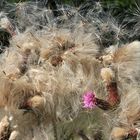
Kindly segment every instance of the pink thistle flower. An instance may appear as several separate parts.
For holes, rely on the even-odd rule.
[[[84,104],[83,107],[88,109],[92,109],[96,107],[96,100],[95,93],[91,91],[89,91],[85,93],[82,98]]]

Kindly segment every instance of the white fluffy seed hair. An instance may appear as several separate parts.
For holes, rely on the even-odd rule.
[[[52,16],[52,11],[50,10],[37,11],[36,6],[34,5],[28,5],[28,3],[25,3],[18,5],[19,11],[18,16],[20,17],[16,29],[16,35],[13,36],[10,42],[10,47],[6,49],[6,51],[0,55],[0,106],[3,110],[3,113],[13,117],[11,126],[18,134],[20,140],[39,140],[67,139],[72,135],[76,136],[76,140],[81,138],[77,136],[77,131],[84,130],[88,136],[92,138],[93,131],[98,131],[101,129],[102,136],[104,140],[108,140],[111,133],[112,138],[116,137],[116,129],[112,127],[120,127],[121,130],[127,127],[131,128],[132,127],[139,128],[140,111],[139,102],[140,95],[139,90],[139,75],[140,42],[136,41],[125,45],[116,49],[112,48],[109,53],[102,57],[103,61],[102,63],[96,58],[101,55],[100,52],[100,47],[96,40],[97,38],[96,27],[87,22],[83,22],[81,15],[77,12],[70,20],[65,14],[59,17],[62,23],[57,25],[58,19]],[[104,112],[97,108],[93,111],[86,111],[82,109],[82,104],[81,97],[84,92],[91,90],[95,91],[97,97],[105,99],[107,93],[102,78],[109,81],[114,80],[117,82],[119,95],[121,96],[121,100],[117,109],[110,112]],[[35,21],[40,18],[44,13],[48,21],[43,25],[42,29],[38,29],[39,23]],[[26,27],[26,31],[22,32],[19,26]],[[36,16],[31,15],[30,7],[36,14]],[[24,19],[26,23],[20,22]],[[29,13],[25,13],[27,9]],[[22,16],[22,10],[24,14]]]
[[[87,32],[83,24],[81,23],[76,23],[74,29],[64,28],[52,28],[39,34],[39,31],[30,33],[30,31],[26,31],[25,33],[20,33],[12,37],[10,46],[1,56],[1,84],[0,88],[1,98],[1,106],[6,108],[6,113],[8,110],[13,117],[13,125],[17,125],[16,131],[17,129],[22,139],[46,139],[48,134],[51,140],[52,136],[47,133],[51,129],[50,124],[52,122],[56,122],[54,123],[69,121],[77,117],[81,110],[81,96],[85,91],[90,90],[95,90],[93,86],[100,87],[96,89],[100,95],[103,88],[98,86],[103,83],[97,81],[100,76],[100,71],[96,71],[101,68],[100,63],[95,58],[98,53],[99,47],[95,43],[95,37],[91,30]],[[20,106],[24,105],[24,101],[31,106],[31,111],[29,111],[23,115],[21,110],[19,110]],[[61,62],[57,61],[58,58],[61,58]],[[43,131],[46,131],[45,135]],[[33,136],[31,135],[33,132]]]
[[[112,132],[111,136],[113,140],[119,139],[123,139],[123,137],[125,137],[132,128],[139,129],[140,127],[139,118],[140,120],[140,105],[139,107],[140,101],[139,83],[140,75],[139,77],[140,69],[140,65],[139,61],[140,57],[140,43],[139,41],[135,41],[129,44],[126,44],[116,50],[112,55],[112,66],[113,68],[116,72],[116,79],[118,86],[118,90],[121,97],[121,100],[119,106],[117,110],[117,114],[114,116],[117,116],[115,122],[117,128],[114,128]],[[137,136],[137,140],[139,139],[139,136]]]

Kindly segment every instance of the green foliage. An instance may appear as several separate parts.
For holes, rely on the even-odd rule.
[[[12,3],[17,3],[21,2],[30,1],[28,0],[7,0],[7,2]]]
[[[130,8],[134,7],[135,3],[139,0],[100,0],[101,4],[102,2],[104,6],[112,6],[119,9],[124,10],[121,8]],[[53,0],[60,3],[73,5],[78,6],[84,2],[89,0]],[[14,3],[22,2],[29,1],[31,0],[7,0],[7,2]]]
[[[133,18],[133,14],[139,6],[137,5],[140,5],[140,1],[138,0],[101,0],[102,5],[105,11],[109,12],[110,13],[116,18],[117,18],[118,22],[122,23],[121,22],[126,18],[129,17],[131,19]]]
[[[112,4],[121,8],[126,7],[131,7],[135,4],[136,0],[100,0],[103,4],[108,5],[112,5]],[[88,0],[53,0],[57,2],[58,1],[65,4],[74,4],[79,5]],[[7,0],[7,2],[14,3],[20,2],[31,1],[29,0]]]
[[[78,7],[80,5],[87,0],[59,0],[61,3],[66,4],[67,4]],[[58,0],[56,0],[56,1],[57,1]]]
[[[101,1],[107,4],[112,4],[117,5],[123,7],[127,7],[128,5],[128,7],[134,4],[135,2],[135,0],[103,0]]]

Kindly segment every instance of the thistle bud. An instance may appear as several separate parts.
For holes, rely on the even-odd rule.
[[[11,133],[10,127],[10,123],[7,116],[6,116],[1,120],[0,125],[0,140],[8,140]]]
[[[128,137],[127,136],[127,130],[123,129],[125,128],[116,127],[114,128],[113,129],[111,135],[112,140],[116,140],[120,139]]]
[[[20,104],[19,109],[33,110],[37,110],[35,109],[40,110],[44,109],[45,103],[45,98],[37,95],[33,97],[32,97],[26,101],[23,102],[25,103]]]
[[[115,82],[114,81],[115,74],[114,73],[110,68],[103,68],[101,71],[101,76],[106,85],[106,88],[108,93],[107,100],[110,105],[113,106],[117,105],[120,101],[120,98],[118,94],[117,83]]]
[[[102,68],[101,71],[101,76],[104,82],[106,83],[110,83],[112,80],[113,82],[113,80],[115,76],[113,71],[109,68]]]

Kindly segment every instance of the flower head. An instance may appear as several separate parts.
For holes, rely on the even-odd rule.
[[[84,103],[83,107],[85,108],[94,109],[92,108],[96,107],[96,100],[95,93],[91,91],[89,91],[84,94],[82,100],[83,98],[83,103]]]

